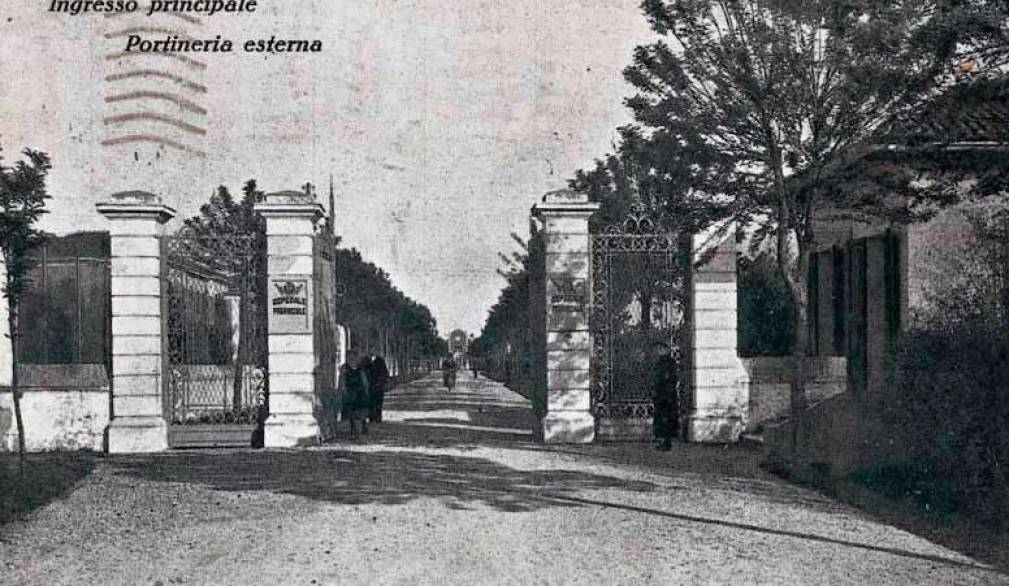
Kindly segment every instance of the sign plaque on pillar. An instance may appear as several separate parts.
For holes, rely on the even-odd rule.
[[[270,288],[270,309],[271,317],[270,324],[271,330],[280,333],[305,333],[310,332],[310,294],[309,283],[307,279],[294,279],[281,278],[271,279]]]
[[[586,306],[586,280],[564,276],[548,276],[547,292],[551,311],[566,313],[584,313]]]

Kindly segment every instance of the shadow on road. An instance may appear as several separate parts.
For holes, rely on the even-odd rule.
[[[615,488],[627,491],[653,491],[655,484],[566,470],[526,471],[514,469],[486,459],[399,451],[346,452],[326,449],[321,451],[247,452],[188,452],[142,457],[120,457],[110,460],[110,466],[119,473],[152,481],[197,484],[216,490],[245,492],[266,491],[296,495],[316,500],[346,504],[370,504],[399,505],[422,497],[442,499],[447,507],[462,509],[478,504],[509,512],[532,511],[548,507],[579,507],[584,505],[558,497],[584,490]]]
[[[0,454],[0,527],[72,491],[75,486],[93,470],[100,455],[83,452],[28,454],[26,463],[25,477],[21,480],[18,470],[18,454]]]
[[[351,505],[375,504],[400,505],[421,498],[435,498],[451,509],[466,510],[483,505],[505,513],[529,512],[558,507],[583,508],[607,508],[667,518],[674,522],[706,525],[730,530],[750,532],[896,556],[952,566],[970,568],[1005,575],[998,570],[967,561],[817,534],[813,528],[809,531],[788,530],[723,519],[698,516],[588,497],[584,491],[612,489],[642,493],[677,490],[672,487],[596,474],[564,470],[517,470],[486,459],[458,456],[424,454],[407,450],[347,452],[335,450],[244,452],[181,452],[141,457],[118,457],[108,462],[114,471],[125,476],[151,481],[199,485],[215,490],[243,493],[266,491],[300,496],[319,501]]]
[[[468,372],[459,375],[457,386],[451,392],[442,386],[436,374],[395,388],[386,398],[384,423],[372,425],[368,437],[357,439],[372,444],[401,447],[451,447],[466,449],[481,445],[522,445],[534,442],[539,424],[528,401],[497,383],[484,379],[474,379]],[[348,440],[348,427],[344,423],[334,443],[339,443]]]

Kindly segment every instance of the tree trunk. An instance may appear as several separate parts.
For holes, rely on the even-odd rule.
[[[797,258],[793,261],[789,254],[778,260],[788,288],[792,309],[793,321],[792,344],[792,368],[790,384],[790,426],[791,448],[794,455],[800,446],[805,412],[808,406],[806,391],[809,367],[809,354],[810,342],[809,338],[808,287],[807,279],[810,253],[808,244],[799,240]],[[779,246],[779,255],[783,252]]]
[[[791,451],[793,456],[798,452],[803,419],[807,407],[806,394],[809,343],[808,334],[808,271],[811,243],[808,233],[804,238],[794,226],[796,220],[790,206],[793,202],[786,191],[781,156],[777,149],[772,149],[772,164],[774,172],[774,189],[778,200],[777,221],[777,252],[779,268],[789,293],[793,317],[792,374],[790,385],[790,421]],[[797,247],[795,258],[791,255],[791,245],[794,239]]]
[[[19,354],[18,315],[19,308],[17,303],[11,302],[9,307],[8,322],[12,352],[12,382],[11,386],[17,431],[18,433],[19,473],[22,479],[24,478],[26,453],[24,426],[21,407],[21,393],[18,370],[17,358]]]
[[[805,278],[808,262],[800,260],[798,273],[803,281],[798,288],[802,290],[797,298],[792,298],[794,322],[792,358],[793,362],[793,375],[790,383],[791,437],[793,452],[797,451],[802,442],[803,421],[808,404],[806,392],[809,368],[809,349],[810,345],[809,334],[808,293]],[[808,257],[808,252],[800,251],[800,259]]]

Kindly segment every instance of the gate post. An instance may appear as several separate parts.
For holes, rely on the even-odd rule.
[[[592,346],[589,324],[589,298],[591,286],[589,219],[599,208],[599,203],[591,203],[586,195],[564,190],[546,193],[541,202],[533,207],[533,214],[542,219],[545,250],[545,276],[546,410],[543,420],[543,440],[547,443],[591,443],[595,435],[595,421],[591,409],[591,374],[590,365]]]
[[[113,201],[96,204],[97,211],[110,221],[111,261],[112,363],[112,419],[107,433],[108,453],[134,453],[163,451],[168,449],[168,430],[164,415],[162,380],[162,305],[160,237],[165,223],[175,216],[176,211],[162,204],[157,196],[146,192],[132,191],[112,195]]]
[[[737,354],[737,280],[736,225],[732,223],[714,227],[706,233],[690,236],[691,260],[689,267],[689,325],[688,380],[692,394],[687,431],[689,441],[700,443],[730,443],[738,441],[745,426],[748,412],[748,375]]]
[[[303,192],[287,191],[267,195],[264,203],[257,204],[254,209],[265,218],[268,248],[268,279],[269,415],[264,427],[264,447],[289,447],[317,443],[322,435],[317,414],[314,324],[314,273],[313,240],[316,222],[325,215],[322,205],[311,195]]]

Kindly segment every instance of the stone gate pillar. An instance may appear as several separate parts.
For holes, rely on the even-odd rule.
[[[554,191],[546,194],[533,209],[533,214],[542,219],[545,250],[546,406],[543,421],[543,438],[546,443],[588,443],[594,441],[595,421],[591,412],[590,385],[590,364],[592,344],[589,327],[589,313],[591,287],[589,219],[599,209],[599,204],[589,202],[587,196],[569,191]]]
[[[161,204],[161,199],[150,193],[137,191],[115,194],[112,201],[97,204],[96,209],[110,221],[111,261],[112,364],[112,417],[107,436],[109,454],[164,451],[168,449],[168,430],[164,415],[162,380],[162,325],[160,237],[165,223],[175,216],[175,210]]]
[[[689,279],[689,317],[688,379],[692,394],[687,426],[688,441],[702,443],[728,443],[738,441],[745,426],[748,409],[748,375],[737,354],[737,279],[736,228],[734,224],[717,226],[708,232],[691,236],[691,273]]]
[[[312,196],[303,192],[287,191],[267,195],[265,202],[256,205],[255,209],[265,218],[268,246],[269,416],[265,424],[264,447],[290,447],[317,443],[321,437],[321,430],[316,415],[318,407],[315,390],[314,279],[313,239],[316,222],[325,215],[322,205]]]

